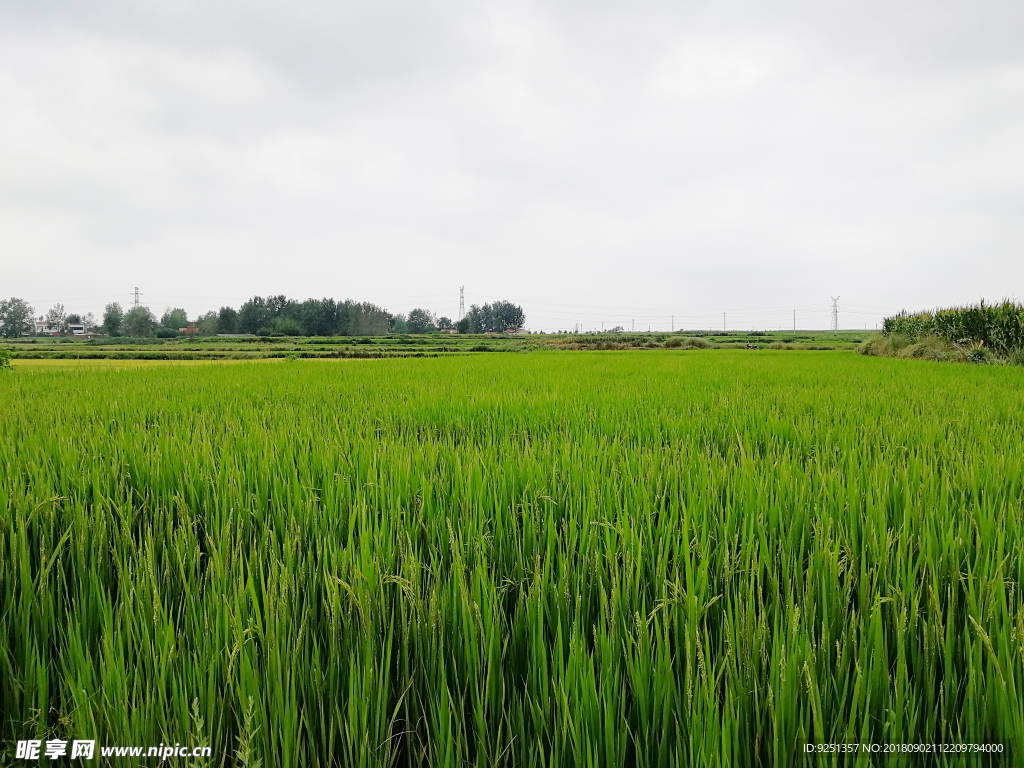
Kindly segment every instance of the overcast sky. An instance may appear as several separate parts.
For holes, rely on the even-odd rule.
[[[6,0],[0,13],[0,294],[30,299],[39,314],[58,300],[70,311],[98,312],[108,300],[129,303],[134,285],[158,315],[170,304],[194,314],[260,294],[367,299],[400,313],[421,305],[454,318],[461,284],[469,304],[504,298],[523,304],[532,329],[627,327],[721,327],[724,311],[730,328],[787,327],[827,328],[831,296],[839,296],[841,327],[873,327],[887,311],[1024,295],[1024,6],[1019,1],[799,3],[565,2],[50,2]]]

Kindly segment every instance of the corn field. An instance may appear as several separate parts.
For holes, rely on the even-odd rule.
[[[805,766],[804,743],[997,743],[1024,760],[1024,485],[1024,369],[938,366],[837,352],[667,351],[542,353],[447,358],[0,372],[0,765],[20,738],[96,739],[107,744],[210,744],[216,766]],[[962,765],[963,755],[902,756],[885,765]],[[870,765],[872,757],[816,757],[814,765]]]
[[[883,333],[903,335],[914,341],[927,336],[936,336],[954,344],[970,344],[978,342],[999,354],[1005,355],[1024,349],[1024,305],[1008,300],[996,305],[989,305],[983,301],[976,305],[938,309],[932,312],[909,313],[905,312],[886,318],[883,324]]]

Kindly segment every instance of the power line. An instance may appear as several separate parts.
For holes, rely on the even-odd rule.
[[[647,306],[635,305],[631,307],[599,305],[587,305],[555,303],[536,301],[528,302],[535,306],[545,306],[576,310],[581,309],[595,309],[603,311],[616,310],[628,313],[624,316],[631,316],[627,314],[637,309],[642,309],[653,312],[661,312],[660,316],[668,317],[670,313],[677,310],[677,308],[659,308]],[[702,311],[711,311],[717,309],[739,312],[759,312],[773,310],[790,310],[793,305],[783,306],[737,307],[716,307],[706,308]],[[797,305],[797,309],[812,309],[822,307],[819,303],[804,305]],[[490,300],[497,298],[488,296],[483,298]]]

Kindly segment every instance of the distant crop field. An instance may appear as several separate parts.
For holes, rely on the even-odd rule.
[[[212,746],[210,765],[315,766],[805,765],[805,743],[1000,744],[1004,752],[968,764],[1024,759],[1024,368],[939,365],[843,353],[654,350],[640,353],[560,352],[245,365],[15,368],[0,375],[0,739],[94,739],[107,744],[189,743]],[[963,754],[933,754],[887,760],[886,765],[962,765]],[[832,755],[814,765],[876,764],[879,757]]]
[[[107,358],[94,359],[70,358],[16,358],[10,362],[13,367],[31,370],[86,369],[108,370],[125,369],[139,369],[159,367],[187,367],[232,364],[260,364],[285,362],[282,358],[210,359],[199,359],[163,360]]]
[[[695,340],[700,347],[724,350],[750,347],[760,349],[853,350],[871,334],[854,331],[827,332],[817,331],[772,332],[756,331],[713,332],[705,331],[680,331],[675,333],[600,333],[511,335],[503,334],[453,335],[445,334],[308,337],[278,336],[153,338],[100,337],[96,338],[36,336],[1,340],[0,349],[7,349],[15,360],[26,362],[33,360],[137,360],[150,362],[163,361],[285,359],[360,359],[437,357],[495,352],[526,352],[542,350],[598,350],[611,351],[693,347]]]

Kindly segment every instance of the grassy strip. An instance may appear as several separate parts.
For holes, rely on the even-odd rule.
[[[983,342],[966,340],[956,343],[935,335],[928,335],[913,337],[898,333],[884,333],[876,335],[862,343],[858,351],[864,355],[926,360],[942,362],[959,362],[989,364],[1003,364],[1024,365],[1024,350],[1016,350],[1003,354],[985,346]]]
[[[588,350],[725,349],[752,347],[759,349],[852,349],[865,337],[862,333],[844,332],[839,334],[774,332],[740,332],[724,333],[694,332],[688,335],[659,333],[631,334],[626,333],[516,336],[451,336],[445,335],[312,338],[280,337],[173,339],[112,339],[36,338],[4,340],[15,358],[146,359],[197,359],[214,358],[233,359],[279,353],[322,354],[337,352],[339,357],[388,356],[411,354],[450,354],[504,351],[522,352],[547,349],[570,351]]]

